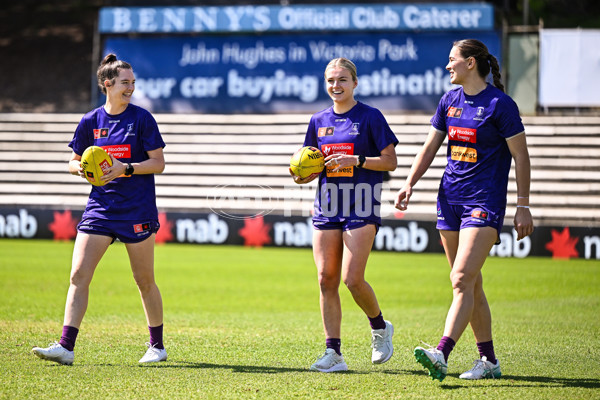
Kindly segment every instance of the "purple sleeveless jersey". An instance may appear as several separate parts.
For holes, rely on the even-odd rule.
[[[124,163],[135,162],[141,162],[149,158],[146,152],[165,147],[156,122],[152,115],[143,108],[130,104],[123,113],[116,115],[109,115],[102,106],[84,115],[77,128],[73,138],[69,145],[77,155],[82,155],[86,148],[93,145],[102,147],[120,161]],[[128,220],[149,219],[156,220],[158,216],[156,205],[154,174],[145,174],[117,178],[103,186],[93,186],[89,198],[83,217],[88,217],[121,221]]]
[[[466,95],[461,87],[449,91],[441,98],[435,114],[430,121],[435,129],[446,132],[448,137],[447,165],[439,189],[439,198],[444,199],[450,204],[459,205],[486,205],[505,208],[506,204],[508,178],[512,159],[506,139],[524,131],[517,105],[510,97],[489,83],[487,88],[475,96]]]

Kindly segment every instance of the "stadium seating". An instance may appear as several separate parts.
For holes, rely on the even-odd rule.
[[[309,116],[297,114],[259,115],[188,115],[156,114],[156,118],[166,143],[165,154],[167,165],[163,174],[156,177],[158,204],[161,210],[184,210],[202,212],[217,208],[232,214],[249,215],[265,212],[309,215],[315,192],[315,182],[303,187],[294,184],[288,173],[290,155],[302,144]],[[538,224],[598,225],[600,218],[600,116],[525,116],[524,120],[532,166],[531,200],[532,212]],[[0,207],[46,207],[54,209],[83,209],[91,186],[85,181],[67,173],[67,164],[71,153],[67,146],[82,115],[76,114],[15,114],[0,114]],[[399,165],[386,182],[389,186],[382,195],[383,214],[394,218],[393,202],[396,193],[403,183],[416,153],[420,149],[429,129],[429,115],[385,115],[400,142],[396,149]],[[406,217],[418,220],[435,220],[435,201],[438,184],[445,164],[445,146],[442,146],[432,166],[416,187]],[[507,219],[512,220],[516,195],[516,185],[513,171],[510,177]]]

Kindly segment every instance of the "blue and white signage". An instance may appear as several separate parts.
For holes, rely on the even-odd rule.
[[[359,81],[355,93],[357,99],[385,111],[422,110],[429,112],[435,109],[441,95],[451,88],[449,76],[445,68],[453,41],[468,37],[482,40],[493,54],[500,58],[500,35],[493,32],[418,33],[402,33],[290,34],[178,36],[147,37],[107,37],[104,42],[104,54],[111,52],[133,65],[136,78],[134,102],[155,112],[256,113],[301,112],[314,112],[332,105],[324,86],[324,69],[330,60],[337,57],[347,57],[357,64]]]
[[[142,33],[220,33],[259,32],[346,31],[482,31],[494,29],[493,5],[483,3],[433,3],[431,4],[360,4],[340,5],[249,6],[195,7],[109,7],[100,9],[99,32],[105,34]]]

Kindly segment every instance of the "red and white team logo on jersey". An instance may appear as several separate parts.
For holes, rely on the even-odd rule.
[[[131,145],[129,144],[123,144],[121,145],[100,146],[107,152],[107,153],[118,159],[127,158],[131,158]]]
[[[463,110],[463,108],[451,107],[449,107],[447,112],[447,116],[449,117],[460,118],[462,114]]]
[[[319,128],[318,129],[318,137],[329,136],[333,136],[335,127],[321,127]]]
[[[477,130],[476,129],[460,127],[450,126],[448,130],[449,139],[459,141],[471,143],[476,143],[476,134]]]
[[[123,158],[131,159],[131,144],[123,144],[120,145],[101,146],[107,153],[117,159],[125,159]],[[123,174],[119,177],[131,177],[131,175],[127,176]]]
[[[108,128],[101,128],[99,129],[93,129],[94,137],[94,139],[108,138]]]

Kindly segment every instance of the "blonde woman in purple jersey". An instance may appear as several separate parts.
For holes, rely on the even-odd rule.
[[[314,228],[313,243],[314,258],[318,273],[320,292],[320,305],[325,336],[325,353],[311,366],[311,370],[321,372],[346,371],[348,367],[341,351],[341,325],[342,313],[339,292],[341,280],[345,283],[357,304],[366,315],[370,324],[372,344],[371,362],[375,364],[387,362],[393,355],[392,337],[394,332],[394,325],[384,319],[374,290],[365,279],[365,270],[376,233],[382,221],[379,212],[383,171],[393,171],[397,165],[395,146],[398,142],[381,112],[355,99],[354,90],[358,83],[356,67],[349,59],[336,58],[327,65],[324,75],[328,94],[333,101],[333,106],[312,115],[303,145],[317,147],[325,154],[326,168],[321,174],[314,174],[304,179],[294,176],[295,183],[306,183],[318,178],[319,182],[314,208],[313,223]]]

